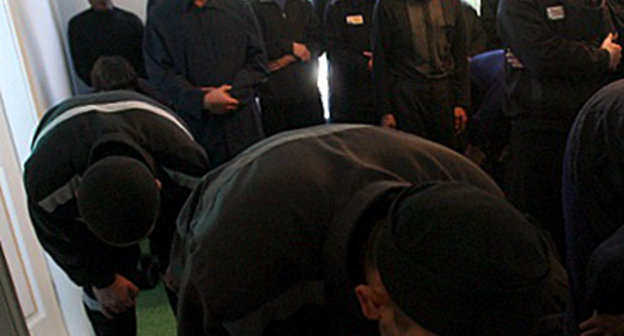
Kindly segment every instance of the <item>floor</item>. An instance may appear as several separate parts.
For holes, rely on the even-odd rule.
[[[138,336],[176,336],[175,319],[168,303],[162,282],[157,287],[151,290],[142,291],[138,298],[137,306],[138,328]]]

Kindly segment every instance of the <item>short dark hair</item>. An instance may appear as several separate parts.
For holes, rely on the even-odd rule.
[[[95,63],[90,74],[93,88],[96,92],[119,90],[123,90],[138,91],[138,76],[136,71],[128,61],[122,57],[118,56],[101,56]]]

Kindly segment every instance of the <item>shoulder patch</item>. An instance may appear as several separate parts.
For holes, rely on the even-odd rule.
[[[559,6],[555,6],[547,7],[546,10],[547,14],[547,18],[552,21],[561,20],[565,19],[565,11],[563,6],[561,5],[557,5]]]

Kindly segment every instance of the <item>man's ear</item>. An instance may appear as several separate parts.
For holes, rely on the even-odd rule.
[[[357,297],[364,316],[370,320],[378,320],[380,317],[380,309],[383,303],[380,297],[379,298],[380,294],[376,292],[373,288],[367,285],[361,284],[355,287],[355,292]]]
[[[159,191],[162,190],[162,183],[159,179],[155,179],[155,182]]]

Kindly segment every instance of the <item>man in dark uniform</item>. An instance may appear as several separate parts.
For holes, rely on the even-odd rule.
[[[259,107],[256,101],[258,85],[267,79],[267,60],[256,18],[249,4],[241,0],[160,0],[150,9],[146,30],[145,51],[146,65],[150,81],[172,101],[176,111],[187,123],[196,139],[206,150],[214,166],[223,163],[263,137]]]
[[[371,80],[372,56],[371,39],[373,6],[374,0],[334,0],[329,3],[325,17],[325,28],[327,44],[327,55],[329,63],[329,106],[331,122],[346,123],[357,123],[378,124],[379,120],[375,110]]]
[[[566,148],[563,170],[563,203],[565,220],[567,257],[570,280],[571,301],[568,307],[566,322],[566,335],[579,335],[584,332],[589,332],[593,335],[620,335],[624,328],[624,293],[623,289],[624,279],[624,232],[622,228],[624,221],[624,212],[622,205],[624,198],[624,167],[622,159],[624,124],[624,81],[618,81],[607,86],[599,91],[588,101],[580,112],[571,129]]]
[[[447,148],[409,134],[365,125],[331,125],[283,133],[258,144],[254,149],[209,173],[194,191],[180,215],[172,252],[171,269],[180,282],[179,335],[358,335],[378,335],[377,323],[367,322],[358,307],[358,296],[367,318],[393,324],[386,314],[370,311],[376,307],[386,312],[392,301],[419,325],[442,335],[528,335],[536,321],[548,271],[543,248],[533,228],[505,203],[497,186],[487,175],[463,157]],[[381,240],[371,238],[374,225],[404,222],[395,237],[406,238],[400,245],[410,250],[403,254],[388,251],[383,257],[368,247]],[[458,198],[437,198],[435,190],[447,189],[440,184],[427,184],[434,181],[465,181],[458,190],[471,191]],[[392,300],[378,292],[381,287],[376,278],[380,274]],[[433,262],[423,267],[410,266],[412,257]],[[404,205],[421,195],[420,210]],[[489,221],[494,213],[505,214],[504,219]],[[446,231],[450,223],[464,233]],[[426,222],[431,224],[431,230],[418,226]],[[388,228],[378,227],[388,239]],[[395,279],[403,272],[405,283]],[[444,231],[450,233],[444,238],[436,235]],[[378,243],[381,249],[389,246],[385,243]],[[454,252],[443,257],[443,250]],[[425,275],[425,269],[437,274]],[[364,257],[372,252],[375,258]]]
[[[318,75],[318,57],[321,52],[322,36],[320,22],[314,9],[308,0],[253,0],[251,3],[259,22],[269,62],[270,75],[268,81],[260,89],[260,101],[262,109],[262,118],[265,135],[269,136],[283,131],[317,125],[324,123],[323,107],[319,90],[317,85]]]
[[[79,78],[86,84],[91,86],[90,74],[93,66],[100,56],[120,56],[124,58],[131,64],[141,77],[145,77],[142,46],[144,31],[143,23],[136,15],[118,8],[114,7],[111,0],[89,0],[91,8],[75,16],[70,20],[68,30],[70,50],[75,71]]]
[[[376,107],[382,126],[395,126],[399,129],[419,135],[453,148],[454,132],[463,130],[467,121],[466,110],[470,103],[470,95],[466,29],[462,6],[459,0],[439,0],[423,1],[401,0],[381,0],[376,3],[373,37],[373,84],[376,95]]]
[[[555,5],[546,0],[500,0],[498,21],[500,33],[504,44],[517,59],[508,55],[505,77],[507,98],[506,115],[511,119],[509,181],[508,188],[510,200],[520,209],[534,216],[550,231],[561,255],[565,255],[564,242],[563,217],[561,207],[561,167],[568,132],[577,113],[588,98],[605,83],[609,71],[615,69],[620,62],[621,47],[613,42],[613,35],[606,30],[607,24],[603,6],[592,1],[569,0]]]
[[[31,155],[25,164],[24,180],[28,197],[29,212],[39,240],[44,248],[76,284],[83,287],[85,308],[97,335],[136,335],[135,298],[146,279],[136,266],[141,252],[137,242],[149,235],[151,252],[166,268],[176,216],[198,178],[207,171],[208,161],[204,151],[193,139],[181,120],[170,111],[145,96],[126,91],[116,91],[72,98],[53,108],[45,114],[34,136]]]

